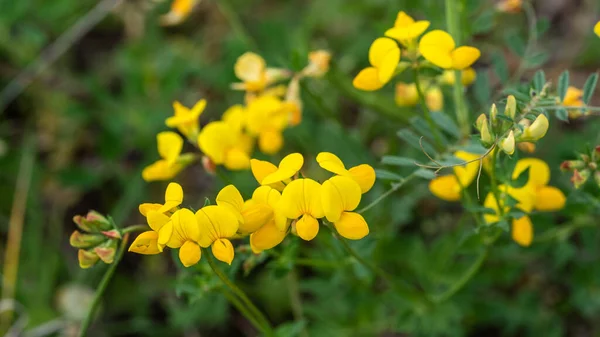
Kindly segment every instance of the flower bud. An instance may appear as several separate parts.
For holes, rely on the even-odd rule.
[[[80,229],[85,232],[90,232],[94,233],[98,232],[112,229],[112,226],[109,220],[101,214],[92,210],[87,213],[85,217],[78,215],[74,216],[73,220]]]
[[[578,160],[572,160],[568,161],[564,161],[560,166],[561,171],[566,172],[566,171],[575,170],[579,170],[583,169],[586,165],[584,161]]]
[[[309,59],[309,64],[302,71],[302,75],[310,77],[321,77],[329,70],[329,66],[331,55],[328,51],[322,50],[317,50],[309,53],[308,57]]]
[[[106,237],[100,234],[84,234],[76,230],[71,234],[69,242],[72,247],[77,248],[90,248],[98,245],[102,243],[106,240]]]
[[[480,131],[483,125],[483,124],[487,124],[487,117],[485,114],[481,114],[477,119],[475,123],[475,125],[476,129]]]
[[[501,148],[506,154],[511,155],[514,153],[515,149],[515,139],[513,131],[511,129],[508,136],[500,141],[500,146]]]
[[[113,263],[114,261],[115,254],[117,249],[117,240],[110,240],[99,246],[94,248],[94,251],[97,255],[104,263],[109,264]]]
[[[574,185],[576,189],[580,188],[588,179],[590,176],[590,171],[588,170],[584,170],[580,171],[576,169],[575,168],[573,175],[571,179],[571,181]]]
[[[497,116],[498,112],[497,108],[495,104],[492,104],[489,115],[490,116],[490,120],[492,124],[493,127],[497,121]]]
[[[483,123],[480,130],[481,138],[482,143],[486,146],[488,146],[492,144],[494,140],[492,135],[489,130],[488,124],[487,123]]]
[[[441,111],[443,107],[443,96],[442,92],[440,88],[436,86],[429,89],[425,95],[426,105],[429,110],[434,112]]]
[[[121,234],[118,230],[114,229],[113,230],[107,231],[103,231],[102,234],[107,237],[111,239],[121,239]]]
[[[530,126],[525,128],[523,132],[519,137],[519,141],[536,141],[544,137],[547,131],[549,126],[549,122],[547,118],[544,114],[540,114],[536,119]]]
[[[97,254],[95,252],[82,249],[79,249],[78,254],[78,259],[80,267],[80,268],[85,269],[89,268],[96,264],[98,262],[99,258]]]
[[[211,175],[215,175],[216,170],[216,166],[214,162],[208,157],[206,156],[202,156],[201,162],[206,172]]]
[[[594,175],[594,179],[597,185],[600,187],[600,171],[595,171]]]
[[[517,145],[520,150],[527,153],[532,153],[535,151],[536,147],[537,146],[533,143],[529,142],[521,142],[517,144]]]
[[[507,101],[504,114],[508,117],[512,119],[514,119],[516,114],[516,100],[514,96],[513,95],[510,95],[507,97]]]

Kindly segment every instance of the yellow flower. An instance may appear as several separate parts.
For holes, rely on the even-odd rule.
[[[528,142],[534,142],[544,137],[547,131],[549,126],[549,122],[547,118],[544,114],[539,114],[535,121],[529,126],[524,129],[522,134],[518,136],[518,140]]]
[[[328,51],[324,50],[317,50],[309,53],[308,57],[309,59],[309,63],[301,72],[302,76],[313,77],[321,77],[328,72],[331,55]]]
[[[461,82],[464,86],[468,86],[472,84],[476,79],[476,72],[473,68],[469,67],[462,70],[461,73]],[[449,85],[453,85],[455,81],[455,74],[454,70],[445,70],[442,75],[440,79],[441,83]]]
[[[161,25],[166,26],[170,26],[179,24],[185,20],[189,16],[193,9],[193,8],[199,0],[174,0],[171,5],[170,11],[160,17],[160,21]]]
[[[348,239],[357,240],[366,236],[369,232],[369,228],[365,220],[360,214],[353,212],[359,205],[361,198],[361,189],[357,182],[350,177],[337,175],[323,182],[321,189],[321,201],[324,214],[328,221],[332,222],[334,226],[340,235]]]
[[[176,211],[171,217],[170,221],[161,228],[158,237],[158,246],[165,245],[171,248],[179,248],[179,256],[180,260],[185,267],[189,267],[198,263],[201,257],[201,250],[199,244],[206,233],[203,233],[196,217],[191,210],[184,208]]]
[[[290,118],[282,101],[275,96],[263,96],[258,97],[248,104],[246,111],[246,126],[249,133],[254,136],[257,136],[260,150],[264,153],[269,154],[275,154],[280,150],[283,144],[283,138],[282,133],[289,122]]]
[[[301,123],[302,117],[302,111],[303,105],[300,96],[299,77],[294,77],[289,83],[285,97],[285,101],[283,102],[284,110],[288,116],[288,122],[290,126],[295,126]]]
[[[229,123],[222,121],[216,121],[208,124],[202,129],[198,137],[198,145],[201,151],[216,165],[223,165],[230,170],[243,170],[249,167],[251,147],[250,140],[243,134]]]
[[[392,38],[403,44],[403,45],[407,47],[429,27],[430,23],[429,21],[416,21],[411,17],[404,12],[405,11],[400,11],[397,15],[397,17],[393,28],[389,29],[385,32],[385,36]]]
[[[237,217],[229,208],[216,205],[212,205],[204,207],[197,211],[195,215],[202,234],[199,241],[200,246],[206,248],[210,246],[213,254],[217,259],[230,265],[234,257],[234,249],[232,244],[228,239],[234,237],[239,227],[239,223]]]
[[[255,159],[251,159],[251,169],[254,176],[259,183],[260,184],[270,186],[282,192],[287,182],[300,170],[304,162],[303,156],[299,153],[292,153],[282,159],[278,167],[269,162]]]
[[[518,161],[515,167],[511,179],[516,180],[527,169],[529,169],[529,179],[523,187],[517,188],[504,185],[499,186],[502,197],[499,204],[504,208],[504,214],[510,210],[505,204],[506,194],[517,200],[516,208],[526,213],[530,213],[534,210],[541,211],[556,211],[562,209],[566,203],[566,198],[560,190],[554,187],[548,185],[550,178],[550,170],[547,164],[542,160],[535,158],[526,158]],[[529,246],[533,238],[533,230],[531,220],[526,215],[518,219],[514,219],[512,223],[512,236],[515,241],[522,246]],[[484,202],[484,206],[495,210],[497,214],[487,214],[483,217],[487,223],[493,223],[500,220],[499,213],[498,204],[493,194],[489,193]]]
[[[583,101],[583,91],[573,86],[568,86],[566,94],[563,100],[562,105],[566,107],[582,107],[586,105]],[[586,112],[579,109],[569,109],[568,112],[570,118],[577,118],[586,113]]]
[[[321,185],[317,182],[308,178],[295,179],[287,185],[283,191],[279,204],[279,209],[286,218],[291,219],[296,219],[296,231],[299,237],[310,242],[318,233],[319,227],[318,219],[324,217],[323,209],[321,203]]]
[[[316,159],[320,167],[328,171],[341,176],[352,178],[359,186],[363,194],[369,191],[374,184],[376,177],[374,169],[369,164],[362,164],[346,170],[344,163],[334,154],[327,152],[322,152],[317,155]]]
[[[392,78],[400,60],[400,50],[396,42],[388,38],[377,38],[372,44],[369,50],[369,59],[371,66],[360,71],[358,75],[354,78],[353,83],[354,87],[361,90],[370,91],[378,90],[386,84]]]
[[[167,132],[160,132],[157,136],[158,152],[162,159],[155,162],[145,168],[142,173],[142,177],[146,181],[168,180],[174,177],[194,159],[194,155],[190,153],[181,155],[181,151],[183,147],[183,140],[176,132],[165,131]]]
[[[237,217],[239,225],[238,232],[244,235],[249,234],[254,232],[271,220],[273,217],[273,208],[266,203],[251,199],[245,202],[237,188],[233,185],[227,185],[219,192],[216,198],[217,205],[229,208]]]
[[[267,68],[265,60],[260,56],[251,52],[246,52],[238,58],[234,67],[235,74],[243,83],[232,83],[232,88],[236,90],[243,90],[251,92],[258,92],[263,90],[271,84],[288,76],[288,72],[282,69],[274,68]]]
[[[594,32],[599,38],[600,36],[600,20],[599,23],[598,21],[594,27]]]
[[[287,234],[290,223],[280,210],[278,206],[282,195],[275,189],[269,186],[260,186],[253,192],[252,200],[259,203],[264,203],[270,206],[274,215],[269,221],[250,235],[250,245],[254,253],[260,253],[261,251],[270,249],[281,243]]]
[[[423,57],[433,64],[445,69],[451,69],[462,70],[471,66],[480,56],[480,52],[477,48],[469,46],[463,46],[456,48],[455,42],[451,35],[441,30],[434,30],[424,35],[419,42],[419,50]]]
[[[408,84],[403,82],[397,82],[395,89],[395,100],[397,105],[403,107],[410,106],[408,107],[414,106],[418,103],[419,99],[417,88],[415,83]]]
[[[461,166],[457,166],[453,168],[454,174],[437,177],[429,182],[429,190],[438,198],[448,201],[457,201],[461,199],[461,193],[463,189],[468,187],[477,175],[479,168],[479,161],[475,161]],[[470,153],[463,151],[456,151],[454,156],[467,162],[474,160],[480,157],[479,155]]]
[[[172,128],[176,128],[189,139],[195,139],[199,131],[199,123],[198,119],[206,107],[206,100],[204,99],[197,102],[192,109],[187,108],[177,101],[173,102],[174,116],[167,118],[165,122],[166,126]]]
[[[436,86],[429,87],[425,94],[425,99],[427,107],[429,110],[434,112],[441,111],[443,108],[443,94],[440,88]]]

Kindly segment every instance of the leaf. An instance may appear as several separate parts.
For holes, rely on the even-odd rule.
[[[209,198],[207,197],[205,197],[204,207],[211,205],[211,202]]]
[[[534,74],[533,81],[533,87],[539,94],[543,88],[546,82],[544,70],[539,70]]]
[[[504,40],[506,44],[512,52],[521,57],[525,57],[526,44],[522,37],[519,35],[515,33],[516,34],[507,34],[504,36]]]
[[[478,103],[482,106],[487,106],[491,100],[491,93],[489,76],[487,71],[482,71],[477,74],[476,80],[473,86],[474,96]]]
[[[564,101],[569,84],[569,72],[570,71],[566,70],[559,76],[558,81],[557,91],[561,102]]]
[[[375,171],[377,180],[378,179],[385,180],[400,181],[404,179],[403,177],[395,173],[386,170],[376,169]]]
[[[556,118],[560,120],[565,122],[569,122],[568,113],[566,109],[562,108],[555,110],[555,114]]]
[[[506,61],[504,57],[501,52],[497,52],[492,54],[492,62],[494,69],[494,70],[500,79],[503,84],[507,82],[509,77],[509,73],[508,68]]]
[[[492,30],[494,21],[493,18],[495,11],[491,10],[487,10],[475,19],[472,24],[472,34],[482,34],[490,32]]]
[[[395,156],[383,156],[381,160],[382,164],[388,165],[403,166],[415,166],[415,160],[411,158]]]
[[[524,171],[520,173],[516,180],[514,178],[511,182],[511,186],[515,188],[519,188],[525,186],[525,184],[529,181],[530,171],[530,167],[527,167]]]
[[[545,52],[539,52],[529,55],[525,61],[525,66],[528,68],[536,68],[542,66],[549,58],[549,53]]]
[[[421,137],[417,136],[415,133],[408,129],[403,129],[398,131],[397,135],[408,144],[420,150],[421,150],[421,143],[423,148],[427,153],[431,155],[437,152],[435,150],[425,139],[421,140]]]
[[[437,125],[449,134],[456,138],[460,138],[460,131],[456,123],[447,114],[443,113],[432,113],[432,118]]]
[[[436,178],[436,174],[432,171],[428,169],[422,168],[421,168],[412,173],[415,174],[417,176],[427,180],[432,180],[432,179]]]
[[[590,102],[592,96],[595,90],[598,79],[598,73],[593,73],[595,74],[590,75],[586,81],[583,88],[583,100],[586,105]]]

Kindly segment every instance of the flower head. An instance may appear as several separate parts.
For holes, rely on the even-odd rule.
[[[477,48],[469,46],[462,46],[457,48],[454,40],[451,35],[444,31],[440,30],[434,30],[424,35],[419,42],[419,50],[422,56],[433,64],[445,69],[452,69],[461,70],[469,67],[479,58],[481,53]]]
[[[372,91],[377,90],[384,86],[392,78],[400,60],[400,50],[397,44],[394,40],[387,38],[377,38],[372,44],[369,50],[369,59],[371,66],[360,71],[358,75],[354,78],[353,83],[354,87],[361,90]]]
[[[562,105],[568,108],[571,107],[576,108],[585,106],[583,99],[583,91],[573,86],[568,86],[566,94],[562,102]],[[586,113],[585,111],[578,109],[569,109],[568,112],[570,118],[577,118]]]
[[[309,63],[302,71],[303,76],[312,77],[322,77],[328,70],[331,57],[331,53],[325,50],[317,50],[309,53],[308,57],[309,59]]]
[[[469,67],[468,68],[461,70],[461,82],[464,86],[468,86],[472,84],[476,79],[476,72],[473,68]],[[455,74],[454,70],[445,70],[441,76],[441,83],[449,85],[453,85],[455,82]]]
[[[264,250],[270,249],[281,243],[287,234],[289,228],[290,222],[282,213],[279,208],[279,204],[281,197],[280,192],[269,186],[259,186],[254,192],[251,200],[259,203],[266,204],[271,207],[273,216],[272,216],[271,220],[259,228],[250,235],[250,244],[253,252],[258,253]]]
[[[385,32],[385,36],[392,38],[403,44],[403,45],[407,47],[429,27],[430,23],[429,21],[416,21],[411,17],[404,12],[405,11],[400,11],[397,15],[394,26],[393,28],[389,29]]]
[[[599,38],[600,36],[600,20],[599,23],[598,21],[594,27],[594,32]]]
[[[374,169],[369,164],[362,164],[346,170],[344,163],[334,154],[327,152],[322,152],[318,154],[316,159],[320,167],[335,174],[351,178],[358,184],[363,194],[369,191],[374,184],[376,177]]]
[[[356,209],[360,202],[362,192],[360,187],[355,180],[347,176],[336,175],[323,183],[321,189],[321,199],[323,212],[328,221],[332,222],[338,233],[348,239],[358,240],[368,235],[369,231],[368,225],[361,215],[352,211]]]
[[[190,109],[182,105],[180,102],[176,101],[173,104],[174,116],[167,118],[165,122],[166,126],[173,128],[176,128],[189,139],[195,139],[199,131],[198,119],[206,107],[206,100],[203,99],[199,101]]]
[[[248,104],[246,111],[246,126],[249,133],[254,136],[257,136],[260,150],[265,153],[270,154],[274,154],[280,150],[283,144],[283,138],[282,133],[288,124],[290,119],[289,113],[285,110],[285,106],[281,100],[274,96],[267,96],[263,95],[258,97]]]
[[[198,144],[201,151],[216,165],[224,165],[227,169],[234,170],[240,170],[248,168],[250,160],[251,140],[229,123],[222,121],[216,121],[208,124],[202,129],[198,137]]]
[[[285,186],[284,183],[287,183],[300,170],[304,163],[304,157],[299,153],[293,153],[288,155],[281,160],[278,167],[268,162],[255,159],[251,159],[251,166],[252,172],[257,181],[262,185],[268,185],[278,190],[282,191]]]
[[[217,205],[228,208],[235,214],[238,219],[239,227],[238,232],[241,234],[248,234],[253,233],[273,218],[273,210],[271,206],[265,202],[261,202],[251,199],[244,202],[243,198],[237,188],[233,185],[227,185],[219,192],[216,198]]]
[[[238,58],[234,67],[235,74],[243,83],[233,83],[232,88],[236,90],[243,90],[251,92],[259,92],[263,90],[271,84],[288,76],[286,70],[275,68],[267,68],[265,60],[260,56],[251,52],[246,52]]]
[[[234,257],[234,251],[233,246],[229,239],[234,237],[239,227],[239,223],[235,213],[226,207],[215,205],[210,205],[202,208],[195,213],[196,218],[202,234],[198,243],[202,247],[211,247],[214,256],[219,260],[226,263],[231,264]]]
[[[160,132],[157,136],[158,152],[162,159],[161,159],[146,167],[142,172],[142,176],[145,181],[167,180],[172,178],[178,174],[183,168],[193,161],[194,157],[192,154],[187,154],[181,155],[181,151],[183,147],[183,140],[177,133],[169,131],[164,132]]]
[[[303,239],[309,241],[313,239],[317,234],[319,230],[319,226],[318,219],[324,216],[321,200],[321,184],[309,178],[302,178],[291,181],[283,190],[279,206],[280,210],[284,216],[290,219],[296,219],[296,233]]]
[[[544,114],[540,114],[532,124],[524,129],[522,134],[518,136],[518,140],[528,142],[534,142],[544,137],[547,131],[549,126],[549,122],[547,118]]]

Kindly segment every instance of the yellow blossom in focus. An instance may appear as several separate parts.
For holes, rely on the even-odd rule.
[[[404,12],[405,11],[400,11],[397,15],[397,17],[393,28],[389,29],[385,32],[385,36],[392,38],[403,44],[404,46],[409,47],[416,38],[418,37],[429,27],[430,23],[429,21],[416,21],[411,17]]]
[[[400,50],[397,44],[394,40],[387,38],[377,38],[372,44],[369,50],[369,59],[371,66],[360,71],[358,75],[354,78],[353,83],[354,87],[361,90],[370,91],[378,90],[391,80],[400,61]]]
[[[277,167],[270,162],[254,159],[251,160],[251,169],[254,176],[258,182],[262,185],[270,186],[280,191],[283,191],[285,184],[289,182],[292,177],[297,174],[304,164],[304,157],[299,153],[292,153],[283,158]]]
[[[511,13],[517,13],[521,11],[522,9],[522,4],[523,0],[501,0],[496,6],[497,10],[502,12]]]
[[[284,189],[279,204],[279,209],[286,218],[295,220],[295,226],[297,235],[301,238],[308,241],[312,240],[318,233],[319,229],[319,224],[318,219],[324,216],[321,200],[321,184],[309,178],[302,178],[291,181]]]
[[[219,192],[216,198],[216,202],[218,206],[222,206],[230,209],[237,217],[239,225],[238,232],[243,235],[249,234],[254,232],[271,220],[273,217],[273,209],[269,204],[255,200],[244,201],[243,198],[237,188],[233,185],[227,185]]]
[[[424,58],[430,62],[444,69],[451,69],[462,70],[469,67],[479,58],[481,53],[477,48],[469,46],[462,46],[457,48],[454,40],[451,35],[444,31],[440,30],[434,30],[424,35],[419,42],[419,51]]]
[[[196,218],[202,234],[199,241],[199,245],[204,248],[211,247],[213,255],[219,260],[230,265],[234,257],[234,249],[232,244],[229,239],[235,237],[237,231],[239,227],[238,217],[229,209],[231,208],[215,205],[210,205],[202,208],[195,213]]]
[[[166,26],[178,25],[186,19],[191,13],[194,7],[200,0],[174,0],[171,5],[170,11],[160,17],[160,21],[161,25]]]
[[[267,68],[265,60],[260,56],[251,52],[246,52],[238,58],[234,67],[235,76],[243,82],[232,84],[232,88],[236,90],[242,90],[252,92],[260,92],[270,85],[289,76],[289,74],[286,70],[277,68]]]
[[[206,107],[206,100],[204,99],[197,102],[192,109],[187,108],[177,101],[173,102],[174,116],[167,118],[165,122],[166,126],[173,128],[176,128],[189,139],[195,139],[199,131],[199,123],[198,119]]]
[[[461,70],[461,82],[464,86],[468,86],[472,84],[476,79],[476,71],[470,67],[465,69]],[[440,81],[441,83],[449,85],[453,85],[455,82],[455,70],[445,70],[441,76]]]
[[[181,155],[181,151],[183,147],[183,140],[176,132],[165,131],[167,132],[160,132],[157,136],[158,152],[162,159],[161,159],[146,167],[142,172],[142,176],[145,181],[169,180],[177,175],[185,167],[194,160],[194,155],[190,153]]]
[[[261,151],[267,154],[274,154],[278,152],[283,145],[283,131],[289,123],[290,117],[285,108],[286,107],[281,100],[273,96],[260,96],[248,104],[246,108],[246,127],[249,134],[258,137],[258,144]]]
[[[317,155],[316,159],[320,167],[335,174],[353,179],[358,185],[363,194],[369,191],[374,184],[376,177],[374,169],[369,164],[362,164],[346,170],[344,163],[334,154],[327,152],[322,152]]]
[[[255,202],[269,205],[271,207],[273,214],[272,219],[255,231],[250,236],[250,242],[251,248],[254,253],[260,253],[261,251],[270,249],[281,243],[287,234],[289,229],[290,221],[283,215],[278,206],[281,198],[280,192],[269,186],[259,186],[254,192],[251,200]]]
[[[324,214],[328,221],[332,222],[338,233],[347,239],[358,240],[369,234],[369,228],[363,217],[358,213],[352,211],[356,209],[360,203],[362,191],[360,187],[356,181],[349,177],[337,175],[323,182],[321,189],[321,201]]]
[[[458,151],[454,153],[454,157],[458,158],[470,163],[460,166],[453,167],[454,174],[441,176],[431,180],[429,184],[430,191],[438,198],[448,201],[457,201],[461,199],[461,194],[462,190],[468,187],[477,175],[480,163],[474,160],[480,157],[479,155],[462,151]]]
[[[158,246],[165,245],[171,248],[179,248],[179,256],[180,260],[185,267],[189,267],[198,263],[201,257],[201,251],[199,243],[206,234],[202,231],[194,214],[190,209],[182,208],[174,213],[171,217],[169,222],[165,224],[159,233],[158,240]]]
[[[250,154],[252,147],[252,141],[234,126],[228,122],[222,121],[216,121],[208,124],[201,130],[198,136],[198,145],[201,151],[216,165],[223,165],[230,170],[239,170],[248,169],[250,162]]]

